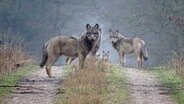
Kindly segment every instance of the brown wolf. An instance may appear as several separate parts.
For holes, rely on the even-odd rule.
[[[118,51],[120,63],[123,67],[124,66],[125,60],[125,54],[127,54],[134,53],[137,59],[138,65],[137,63],[138,68],[142,67],[143,62],[143,58],[146,61],[148,59],[147,50],[145,46],[145,42],[142,39],[138,38],[132,38],[130,39],[125,37],[119,33],[119,30],[116,30],[114,33],[111,29],[110,31],[109,38],[111,42],[114,49]]]
[[[93,48],[96,44],[98,40],[101,36],[101,29],[100,29],[98,24],[97,24],[93,27],[91,27],[88,23],[86,26],[86,30],[82,33],[79,39],[69,36],[57,36],[53,38],[46,42],[43,48],[42,56],[42,60],[40,64],[40,67],[46,66],[46,71],[48,76],[51,77],[51,68],[52,66],[59,57],[60,56],[62,55],[72,57],[79,57],[79,69],[81,69],[83,68],[85,59],[88,54]]]

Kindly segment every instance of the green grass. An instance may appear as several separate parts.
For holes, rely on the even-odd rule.
[[[176,100],[178,103],[179,104],[184,104],[184,88],[183,90],[181,86],[182,82],[182,77],[181,77],[175,73],[175,71],[167,69],[163,67],[159,67],[155,68],[152,68],[154,69],[150,72],[152,72],[161,79],[161,81],[164,87],[168,87],[171,88],[171,92],[173,96]]]
[[[126,82],[127,84],[127,77],[126,79],[125,74],[123,68],[117,65],[113,65],[110,71],[110,72],[109,76],[107,80],[108,80],[108,87],[106,99],[107,102],[104,104],[127,104],[128,94],[128,90],[126,84],[127,86]]]
[[[12,89],[13,89],[17,82],[21,80],[22,77],[23,79],[23,76],[27,75],[30,71],[34,71],[39,68],[37,67],[39,66],[33,65],[28,65],[19,69],[17,69],[17,70],[7,74],[3,75],[0,76],[0,101],[2,102],[5,96],[6,98],[7,94],[9,94]]]

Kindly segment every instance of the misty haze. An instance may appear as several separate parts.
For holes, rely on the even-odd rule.
[[[174,104],[184,104],[184,99],[180,98],[180,102],[169,96],[175,96],[177,99],[180,96],[184,96],[184,90],[180,91],[177,89],[183,89],[184,85],[184,4],[184,0],[0,0],[0,80],[0,102],[11,104],[13,104],[14,100],[9,101],[9,96],[17,99],[22,98],[22,100],[16,100],[17,104],[21,102],[26,103],[26,99],[31,104],[35,104],[43,101],[49,104],[53,101],[50,96],[55,96],[55,94],[50,95],[49,91],[55,93],[57,88],[61,90],[57,96],[62,97],[69,100],[58,100],[57,103],[66,104],[114,104],[114,100],[108,101],[107,98],[112,96],[107,92],[93,89],[101,89],[101,87],[108,86],[109,76],[101,75],[98,73],[112,73],[112,78],[116,76],[114,80],[121,79],[116,82],[122,83],[123,87],[114,82],[109,84],[114,84],[118,86],[116,91],[113,93],[122,92],[126,92],[123,97],[115,96],[117,98],[124,100],[135,98],[137,99],[134,101],[123,102],[123,104]],[[81,103],[76,96],[72,97],[72,93],[68,93],[66,89],[79,85],[75,79],[82,80],[77,76],[68,74],[67,80],[60,83],[64,72],[68,69],[74,70],[77,66],[78,58],[70,65],[67,66],[66,56],[62,55],[52,68],[51,71],[55,77],[48,79],[45,69],[41,70],[38,66],[41,60],[43,48],[47,41],[56,36],[71,36],[78,39],[86,29],[87,23],[92,27],[98,24],[101,31],[101,36],[100,46],[98,50],[99,58],[94,60],[85,60],[84,64],[84,68],[94,70],[99,68],[100,72],[88,72],[82,71],[76,72],[70,71],[66,73],[80,73],[86,75],[86,80],[88,77],[93,78],[96,74],[96,80],[100,79],[100,81],[94,82],[86,81],[93,85],[98,87],[87,89],[86,96],[92,99],[89,102],[95,101],[100,103],[89,103],[85,102]],[[113,46],[111,41],[109,38],[110,30],[114,31],[119,30],[120,34],[129,39],[139,38],[143,40],[147,49],[148,56],[148,60],[143,62],[143,66],[144,70],[137,69],[137,58],[134,53],[130,54],[126,54],[125,66],[118,65],[120,62],[118,52]],[[31,86],[29,93],[39,90],[40,89],[32,89],[32,81],[42,80],[34,87],[37,87],[43,84],[46,78],[48,82],[43,90],[35,93],[44,93],[49,96],[43,96],[48,100],[28,100],[27,91],[25,95],[17,96],[16,94],[22,91],[7,90],[7,92],[12,92],[8,95],[1,91],[8,86],[18,86],[20,90],[24,86],[20,83],[26,83],[25,85]],[[147,86],[153,86],[157,87],[157,85],[169,90],[164,95],[163,100],[159,99],[159,95],[148,91],[151,90],[144,86],[144,81]],[[132,89],[137,89],[136,85],[142,86],[140,90],[144,90],[148,95],[146,96],[153,96],[157,102],[147,103],[145,99],[136,98],[144,93],[135,92],[134,94],[131,93]],[[16,81],[11,85],[6,84],[6,78],[8,72]],[[104,52],[102,51],[109,52],[108,61],[108,63],[104,62],[103,58]],[[12,73],[17,71],[21,73],[21,77],[16,78]],[[151,88],[153,92],[160,93],[159,88]],[[99,92],[110,96],[101,98]],[[91,97],[89,93],[91,91],[96,93],[92,96],[99,96],[97,97]],[[121,77],[115,75],[115,73],[123,73]],[[29,70],[25,72],[20,71],[25,68]],[[118,71],[113,73],[105,69]],[[150,72],[148,76],[146,73],[147,68]],[[130,85],[126,83],[127,79],[130,80]],[[130,86],[131,90],[129,93],[127,88]],[[83,98],[85,95],[76,94],[79,95]],[[130,94],[130,98],[124,97]],[[94,67],[92,69],[87,67],[88,66]],[[104,84],[99,86],[99,82]],[[91,73],[91,75],[87,75],[86,73]],[[116,104],[122,104],[120,101]],[[88,84],[84,84],[86,88]],[[86,101],[85,97],[82,101]],[[107,80],[107,83],[102,81]],[[44,92],[45,89],[49,92]],[[31,70],[33,73],[29,74]],[[8,100],[1,100],[7,98]],[[76,90],[72,92],[79,91],[75,89]],[[66,97],[67,93],[69,97]],[[144,79],[139,79],[141,77]],[[136,86],[131,86],[132,84]]]
[[[146,64],[151,65],[155,65],[163,63],[167,61],[172,50],[176,50],[179,46],[177,42],[173,43],[174,39],[173,36],[177,38],[177,35],[172,34],[175,30],[180,32],[183,28],[179,29],[175,29],[171,21],[169,21],[169,17],[173,15],[177,16],[178,14],[182,14],[182,10],[178,11],[177,15],[173,14],[173,9],[167,11],[165,10],[169,9],[169,5],[163,6],[164,1],[160,2],[155,1],[151,0],[132,1],[126,0],[118,0],[115,2],[112,0],[102,0],[100,1],[96,0],[92,1],[68,0],[52,0],[54,1],[46,0],[47,1],[39,0],[35,0],[31,1],[27,0],[23,1],[23,0],[14,1],[9,0],[5,2],[2,0],[1,3],[1,39],[3,34],[10,35],[17,35],[24,39],[26,44],[25,48],[33,55],[40,56],[41,50],[44,43],[45,42],[52,37],[58,35],[64,35],[79,36],[84,30],[87,23],[93,25],[98,23],[102,29],[102,43],[99,51],[106,50],[111,50],[111,60],[113,63],[117,63],[117,53],[113,50],[108,38],[109,32],[108,34],[109,29],[119,29],[121,34],[125,35],[127,37],[140,37],[145,40],[147,45],[150,59]],[[134,59],[134,56],[128,56],[131,58],[127,58],[127,63],[131,64]],[[163,24],[164,28],[162,30]]]

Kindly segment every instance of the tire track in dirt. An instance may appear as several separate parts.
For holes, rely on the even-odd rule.
[[[45,69],[41,69],[37,71],[32,73],[29,75],[25,77],[16,85],[15,90],[13,90],[6,100],[6,103],[9,104],[52,104],[54,98],[57,92],[57,90],[62,82],[62,67],[58,67],[54,66],[52,68],[52,72],[53,78],[48,78],[48,75],[47,77]]]
[[[143,70],[140,70],[132,68],[126,68],[125,71],[127,77],[129,82],[128,87],[130,91],[130,95],[129,98],[130,100],[129,104],[176,104],[174,100],[170,97],[172,96],[166,93],[168,93],[168,89],[164,88],[160,83],[158,78],[155,76]]]

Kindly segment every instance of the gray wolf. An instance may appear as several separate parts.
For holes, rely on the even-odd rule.
[[[109,33],[110,31],[109,38],[114,49],[118,52],[119,56],[119,60],[121,65],[124,66],[125,60],[125,54],[129,54],[134,53],[137,59],[137,66],[138,68],[142,67],[143,63],[143,59],[144,60],[146,61],[148,58],[147,50],[145,42],[142,39],[138,38],[127,38],[119,33],[119,30],[116,30],[114,33],[110,28]]]
[[[108,50],[107,52],[103,50],[102,53],[102,60],[106,61],[110,61],[110,52]]]

